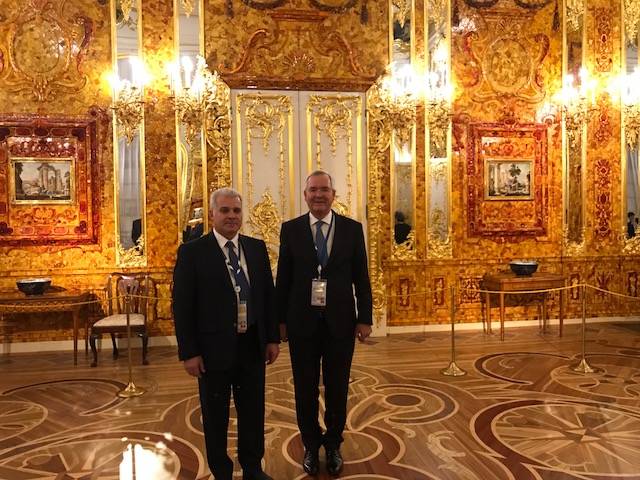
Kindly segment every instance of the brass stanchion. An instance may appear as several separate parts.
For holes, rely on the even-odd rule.
[[[582,356],[581,360],[578,365],[572,368],[573,371],[581,373],[593,373],[597,371],[595,368],[591,367],[587,361],[585,356],[586,348],[586,285],[582,285]]]
[[[129,380],[127,386],[122,390],[117,393],[117,397],[126,398],[140,396],[145,393],[145,390],[135,385],[133,381],[132,366],[131,338],[130,317],[130,303],[131,299],[128,291],[125,295],[125,309],[127,329],[128,349],[128,362]]]
[[[467,374],[467,372],[458,366],[455,361],[455,302],[454,287],[453,284],[450,288],[451,304],[450,310],[451,324],[451,360],[447,368],[441,370],[441,374],[447,376],[463,376]]]

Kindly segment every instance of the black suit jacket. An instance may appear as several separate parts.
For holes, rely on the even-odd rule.
[[[235,358],[237,335],[237,298],[229,275],[225,257],[214,235],[211,231],[206,235],[180,246],[173,279],[173,312],[180,360],[185,360],[200,355],[204,358],[206,369],[222,370],[230,368]],[[257,328],[261,353],[264,357],[265,343],[279,343],[278,323],[275,316],[275,304],[273,280],[266,245],[262,240],[240,235],[239,239],[247,264],[251,289],[250,305],[251,315]]]
[[[324,315],[332,335],[339,338],[353,335],[356,323],[372,324],[372,297],[367,265],[367,257],[362,225],[358,222],[334,213],[335,222],[334,227],[333,242],[328,262],[321,275],[327,280],[327,295]],[[317,256],[310,225],[308,213],[283,224],[281,229],[279,258],[276,285],[277,308],[279,321],[286,324],[289,337],[310,336],[315,332],[319,321],[318,307],[311,306],[311,287],[312,279],[317,277]]]

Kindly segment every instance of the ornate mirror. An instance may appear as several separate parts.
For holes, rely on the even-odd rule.
[[[140,1],[111,0],[113,74],[112,78],[114,123],[113,133],[114,155],[114,193],[117,263],[121,266],[146,266],[145,237],[145,184],[144,151],[144,86],[146,79],[141,53]]]

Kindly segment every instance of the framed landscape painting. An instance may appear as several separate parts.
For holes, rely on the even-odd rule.
[[[74,161],[73,157],[51,159],[20,157],[12,157],[10,163],[10,201],[15,204],[73,204],[75,200],[75,174]]]
[[[533,185],[533,160],[505,160],[485,159],[485,176],[486,182],[485,195],[485,199],[490,200],[528,200],[532,199]]]

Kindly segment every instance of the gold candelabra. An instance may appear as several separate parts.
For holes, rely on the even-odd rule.
[[[215,107],[218,88],[219,77],[217,73],[210,71],[204,58],[198,55],[195,71],[191,79],[192,63],[188,56],[183,59],[182,70],[184,74],[184,82],[180,74],[180,67],[175,63],[171,65],[171,86],[173,93],[174,105],[179,123],[185,127],[185,139],[191,146],[204,126],[209,111]]]
[[[378,101],[376,107],[382,116],[387,119],[388,124],[394,134],[395,144],[400,148],[410,144],[416,117],[416,110],[419,99],[416,79],[409,64],[394,71],[389,67],[384,75],[377,81],[378,93]]]

